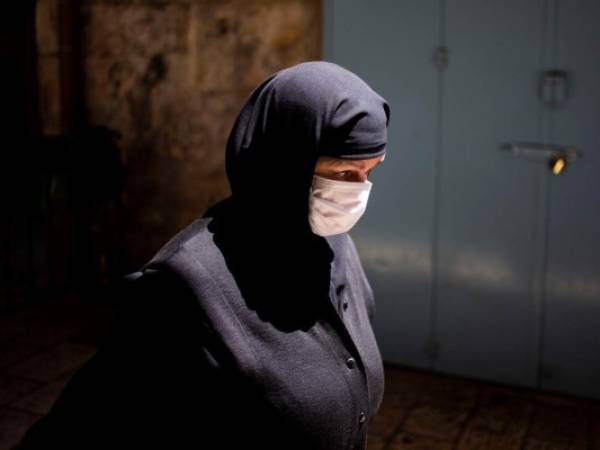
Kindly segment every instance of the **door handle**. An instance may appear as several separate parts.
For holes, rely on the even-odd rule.
[[[560,174],[568,164],[570,164],[582,157],[581,151],[571,146],[537,143],[539,142],[522,142],[515,141],[511,142],[502,143],[498,149],[508,152],[516,156],[543,162],[547,162],[552,172],[556,175]]]

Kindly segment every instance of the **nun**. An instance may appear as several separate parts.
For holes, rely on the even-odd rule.
[[[369,425],[379,409],[385,389],[382,360],[373,331],[375,300],[349,231],[365,211],[372,185],[367,176],[385,158],[390,110],[388,103],[356,74],[332,62],[309,61],[277,71],[262,81],[249,95],[233,125],[226,147],[225,164],[232,195],[218,202],[174,236],[137,271],[122,278],[111,299],[118,307],[115,319],[95,355],[73,375],[47,415],[33,425],[22,440],[19,450],[50,448],[73,449],[146,448],[191,449],[268,448],[294,450],[365,450]]]

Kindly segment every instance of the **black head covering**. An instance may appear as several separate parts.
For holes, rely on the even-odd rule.
[[[322,155],[354,159],[372,158],[385,153],[390,109],[387,102],[354,73],[334,63],[322,61],[311,61],[298,64],[279,71],[266,78],[250,95],[234,123],[227,143],[226,156],[226,170],[233,196],[251,204],[254,211],[261,210],[261,220],[291,220],[285,227],[288,231],[296,225],[307,228],[308,194],[317,158]],[[274,196],[280,197],[284,200],[276,205],[271,202]]]
[[[205,216],[217,216],[210,227],[215,233],[215,241],[221,248],[240,284],[248,287],[248,299],[252,290],[265,302],[267,289],[275,290],[295,285],[295,292],[305,305],[307,297],[316,298],[315,291],[328,290],[329,265],[335,256],[326,239],[311,232],[308,217],[309,191],[318,157],[322,155],[353,159],[373,158],[385,153],[390,110],[388,103],[354,73],[334,63],[322,61],[309,61],[285,68],[267,77],[251,92],[233,125],[226,147],[226,171],[232,193],[230,197],[206,212]],[[219,215],[218,210],[228,211]]]

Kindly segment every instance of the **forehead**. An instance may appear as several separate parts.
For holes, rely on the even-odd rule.
[[[372,158],[366,159],[349,159],[337,158],[329,156],[321,156],[319,159],[319,163],[334,167],[353,167],[361,169],[373,167],[381,162],[385,159],[385,154],[380,156]]]

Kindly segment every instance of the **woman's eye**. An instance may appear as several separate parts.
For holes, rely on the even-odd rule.
[[[342,172],[338,172],[338,176],[341,178],[348,178],[350,174],[350,172],[348,171],[340,171]]]

